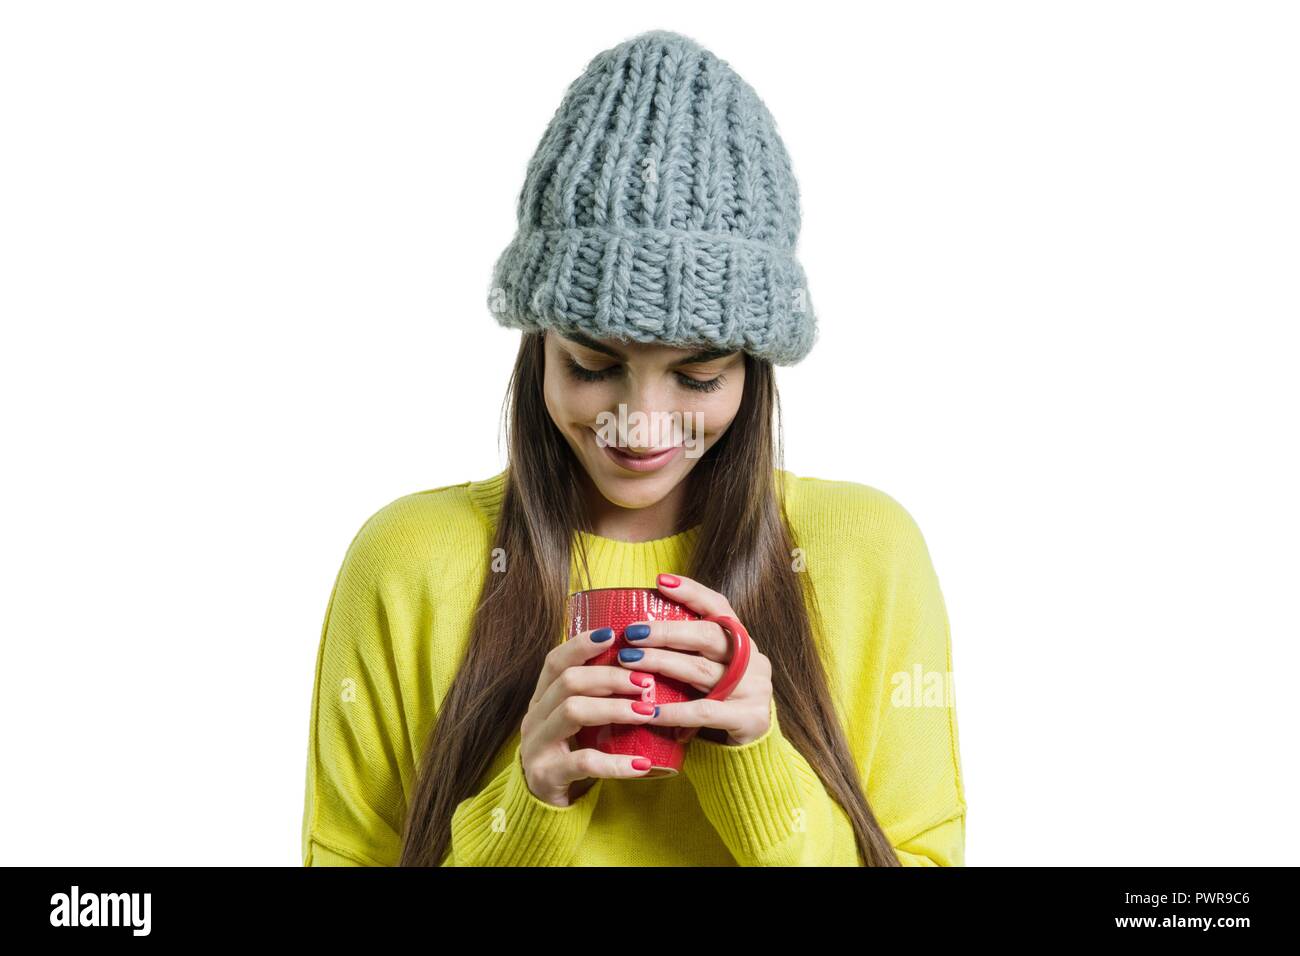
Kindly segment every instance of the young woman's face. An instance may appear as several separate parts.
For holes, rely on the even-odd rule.
[[[743,351],[698,348],[677,348],[547,331],[545,338],[545,402],[552,418],[597,488],[609,502],[624,508],[644,508],[661,501],[695,466],[703,454],[726,432],[740,408],[746,369]]]

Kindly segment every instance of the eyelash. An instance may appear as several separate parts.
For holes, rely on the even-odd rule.
[[[599,382],[608,379],[616,370],[619,366],[611,366],[605,369],[597,370],[588,369],[578,363],[570,356],[566,356],[566,362],[569,372],[575,380],[583,382]],[[702,392],[711,392],[722,388],[725,383],[725,376],[719,375],[712,379],[705,381],[694,379],[678,371],[677,376],[680,384],[688,390]]]

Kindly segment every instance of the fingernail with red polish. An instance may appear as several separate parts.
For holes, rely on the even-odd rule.
[[[658,586],[669,588],[674,588],[680,585],[680,578],[672,574],[664,573],[658,575]]]
[[[652,674],[644,672],[638,672],[632,671],[629,675],[631,683],[641,688],[645,688],[649,686],[653,678]]]
[[[631,706],[635,713],[646,715],[653,715],[656,706],[653,703],[644,701],[634,701]]]
[[[651,761],[648,757],[639,756],[633,759],[632,764],[633,768],[639,771],[648,770],[651,766]]]

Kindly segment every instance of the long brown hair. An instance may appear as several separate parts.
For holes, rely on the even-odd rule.
[[[565,606],[576,529],[589,530],[579,463],[550,417],[543,400],[544,332],[525,332],[509,384],[508,459],[506,483],[492,546],[508,556],[506,572],[486,572],[466,652],[430,733],[403,828],[401,866],[439,866],[450,856],[451,817],[458,804],[472,796],[497,753],[523,722],[545,657],[563,632]],[[792,571],[794,542],[773,468],[781,468],[779,403],[771,363],[747,355],[742,404],[730,428],[692,468],[680,530],[701,524],[688,575],[727,597],[771,661],[773,690],[783,733],[805,758],[853,824],[860,864],[898,867],[899,861],[870,809],[832,702],[812,622],[820,616],[808,574]],[[528,617],[517,614],[520,606],[535,609]],[[586,553],[578,554],[585,571]]]

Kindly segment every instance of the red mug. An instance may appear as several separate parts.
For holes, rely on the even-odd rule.
[[[609,627],[615,632],[607,649],[585,663],[621,667],[617,654],[623,647],[638,647],[637,642],[629,642],[622,633],[629,624],[646,621],[679,620],[704,620],[718,623],[731,638],[732,652],[721,680],[705,695],[690,684],[654,672],[650,687],[628,696],[659,705],[703,698],[725,700],[743,677],[750,657],[750,639],[741,622],[727,615],[703,616],[652,588],[613,587],[586,590],[570,594],[567,605],[567,640],[586,631]],[[581,727],[576,737],[579,748],[594,748],[609,754],[649,757],[651,768],[637,779],[675,775],[681,770],[686,745],[698,728],[684,728],[681,741],[675,736],[680,727],[626,724]]]

